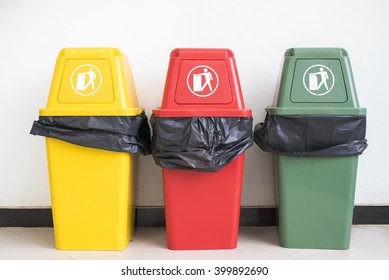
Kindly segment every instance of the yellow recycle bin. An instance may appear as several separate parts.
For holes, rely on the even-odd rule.
[[[148,154],[150,133],[146,115],[139,106],[131,72],[127,59],[122,52],[114,48],[66,48],[59,53],[46,108],[40,110],[39,120],[34,122],[31,134],[45,136],[47,152],[56,248],[62,250],[120,250],[126,248],[131,239],[134,221],[134,194],[136,175],[137,153]]]

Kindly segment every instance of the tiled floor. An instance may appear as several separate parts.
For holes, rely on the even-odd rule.
[[[277,227],[241,228],[239,237],[238,248],[233,250],[191,251],[174,251],[166,249],[165,228],[137,228],[133,240],[125,250],[121,251],[60,251],[55,249],[53,228],[0,228],[0,260],[61,260],[72,259],[95,260],[174,260],[190,260],[194,259],[205,260],[280,260],[351,260],[389,260],[389,225],[375,226],[353,226],[351,239],[350,250],[329,250],[291,249],[281,248],[278,244]]]

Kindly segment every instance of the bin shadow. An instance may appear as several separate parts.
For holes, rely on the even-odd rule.
[[[264,226],[260,227],[240,227],[239,232],[239,243],[252,244],[266,246],[275,246],[279,247],[278,227],[272,226]]]
[[[138,244],[145,247],[156,248],[161,248],[166,249],[167,247],[166,236],[166,228],[162,227],[152,227],[154,228],[146,227],[139,227],[134,229],[134,236],[131,242],[140,242],[143,244]]]

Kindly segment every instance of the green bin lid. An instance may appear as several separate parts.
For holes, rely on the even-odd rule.
[[[356,91],[349,58],[347,51],[341,48],[293,48],[286,51],[282,70],[276,107],[268,107],[267,112],[275,114],[345,114],[360,115],[366,114],[366,109],[360,108]]]

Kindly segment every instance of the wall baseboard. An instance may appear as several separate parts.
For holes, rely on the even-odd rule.
[[[0,208],[0,227],[52,227],[53,225],[51,208],[19,208],[15,209],[5,208]],[[243,207],[242,206],[240,216],[240,226],[254,227],[257,226],[277,226],[277,208]],[[389,224],[389,206],[356,206],[354,209],[353,224]],[[140,207],[136,209],[135,227],[165,227],[165,215],[163,207]]]

